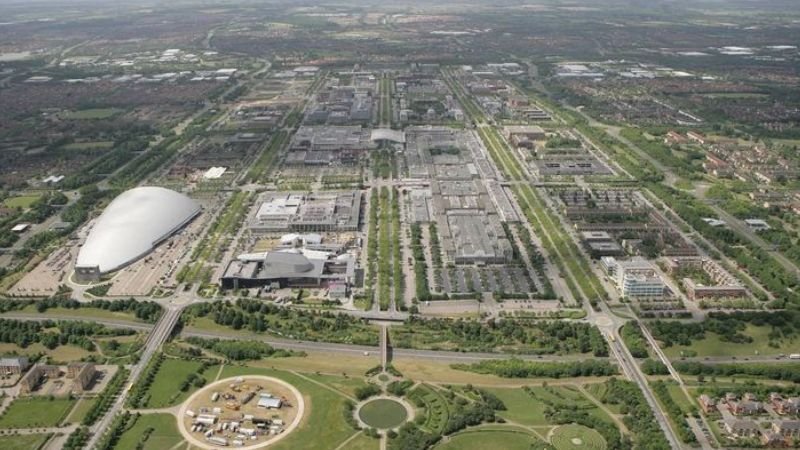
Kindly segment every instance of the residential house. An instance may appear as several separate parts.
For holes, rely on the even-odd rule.
[[[724,419],[724,429],[729,435],[740,438],[743,437],[749,437],[758,436],[760,433],[760,427],[754,420],[731,419]]]
[[[743,400],[739,401],[732,401],[728,402],[728,408],[732,414],[737,415],[755,415],[761,413],[763,410],[763,405],[761,402],[749,400]]]
[[[763,446],[770,448],[779,448],[786,447],[787,445],[786,439],[778,433],[771,430],[766,430],[768,431],[763,432],[760,440]]]
[[[702,410],[707,414],[712,413],[717,411],[717,403],[715,399],[703,393],[698,399],[700,405]]]
[[[779,434],[785,438],[796,440],[800,437],[800,420],[780,420],[772,423],[772,431]]]
[[[19,375],[25,371],[30,365],[28,358],[24,357],[8,357],[4,358],[0,358],[0,375],[4,376],[11,375]]]
[[[773,406],[775,410],[778,414],[785,415],[795,415],[800,414],[800,397],[793,397],[788,399],[782,399],[778,402],[773,402]]]

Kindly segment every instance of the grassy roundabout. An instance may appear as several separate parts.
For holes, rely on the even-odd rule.
[[[359,418],[368,426],[378,429],[390,429],[398,427],[406,421],[408,416],[405,406],[399,402],[395,400],[383,398],[371,400],[362,405],[358,412]]]
[[[596,431],[581,425],[573,424],[560,426],[555,429],[551,438],[552,445],[558,450],[606,450],[606,445],[604,438]]]
[[[488,430],[481,431],[476,430],[464,432],[454,435],[447,441],[436,447],[436,450],[478,450],[491,449],[516,450],[529,450],[536,439],[525,433],[514,431]]]

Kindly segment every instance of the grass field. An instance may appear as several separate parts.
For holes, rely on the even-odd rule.
[[[31,434],[27,435],[7,436],[0,436],[0,447],[4,450],[27,450],[38,449],[49,439],[50,435],[48,434]]]
[[[9,197],[2,201],[4,205],[9,208],[18,208],[25,209],[30,207],[34,202],[41,197],[38,195],[21,195],[23,196]]]
[[[92,109],[88,109],[65,112],[61,114],[61,118],[67,120],[94,120],[110,118],[124,111],[124,110],[117,108],[94,108]]]
[[[380,442],[378,439],[372,438],[362,433],[360,435],[349,442],[346,446],[347,450],[378,450],[380,447]]]
[[[77,400],[77,403],[67,417],[66,421],[69,423],[80,423],[94,404],[96,401],[96,396],[91,398],[81,398]]]
[[[544,426],[549,425],[544,415],[545,404],[536,400],[520,388],[489,388],[487,390],[497,396],[505,405],[507,410],[498,412],[499,416],[509,421],[523,425],[536,426]]]
[[[354,396],[356,389],[368,385],[363,379],[357,378],[345,378],[341,376],[320,374],[306,374],[307,377],[330,386],[335,389],[350,396]]]
[[[182,436],[177,428],[177,422],[175,417],[169,414],[144,414],[139,417],[133,425],[122,434],[119,441],[115,447],[115,450],[165,450],[171,448],[183,440]],[[140,447],[138,446],[144,438],[144,445]]]
[[[669,358],[677,358],[683,356],[691,356],[694,352],[697,357],[714,356],[732,356],[741,357],[761,355],[775,355],[792,353],[800,344],[800,338],[796,337],[790,340],[785,339],[779,347],[775,348],[768,345],[769,339],[770,327],[748,325],[743,333],[753,338],[753,343],[739,343],[733,344],[721,340],[719,335],[711,332],[706,332],[706,339],[695,341],[690,346],[674,345],[663,350]]]
[[[573,424],[560,426],[554,430],[551,440],[552,445],[558,450],[602,450],[606,449],[606,444],[604,438],[596,431],[581,425]]]
[[[373,428],[382,429],[389,429],[399,427],[408,417],[405,407],[400,402],[389,399],[375,399],[364,404],[358,411],[359,418],[365,423]]]
[[[16,353],[20,355],[34,355],[42,353],[46,354],[53,360],[59,362],[67,362],[79,360],[92,354],[82,348],[71,345],[63,345],[51,350],[38,343],[32,344],[24,348],[20,347],[15,344],[5,343],[0,343],[0,354]]]
[[[76,142],[64,145],[62,148],[66,150],[88,150],[109,149],[114,146],[114,141],[90,141],[88,142]]]
[[[121,320],[144,323],[145,322],[135,317],[135,314],[126,312],[117,312],[96,308],[91,308],[83,307],[79,309],[75,309],[56,307],[54,308],[48,308],[46,312],[46,316],[53,316],[57,319],[59,316],[64,317],[78,317],[90,319],[104,319]],[[39,314],[34,305],[28,305],[19,312],[27,314]]]
[[[182,382],[187,379],[188,375],[197,371],[201,364],[200,362],[167,358],[163,362],[158,371],[146,395],[147,399],[146,408],[160,408],[177,404],[187,397],[193,390],[192,386],[186,392],[181,392],[179,388]],[[208,373],[216,373],[212,369]]]
[[[678,405],[685,414],[689,414],[696,409],[693,404],[691,400],[687,398],[683,391],[681,389],[679,385],[671,383],[667,384],[667,389],[670,395],[673,399]]]
[[[51,427],[56,426],[65,419],[77,401],[73,399],[60,398],[35,397],[14,400],[0,417],[0,429],[19,428]]]
[[[453,436],[447,441],[440,444],[435,447],[436,450],[481,450],[492,449],[515,450],[530,450],[531,446],[537,439],[523,432],[491,430],[491,431],[470,430],[465,432],[459,433]]]
[[[251,374],[271,376],[281,379],[295,386],[303,395],[305,401],[306,413],[298,428],[290,435],[274,445],[270,446],[270,450],[305,450],[334,449],[353,435],[355,431],[345,422],[343,414],[343,404],[345,397],[314,381],[310,381],[304,375],[283,371],[240,366],[225,366],[221,378]]]

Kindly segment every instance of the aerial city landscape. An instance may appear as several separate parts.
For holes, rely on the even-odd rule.
[[[468,0],[382,2],[309,0],[0,0],[0,450],[137,450],[623,450],[800,448],[800,7],[795,0]]]

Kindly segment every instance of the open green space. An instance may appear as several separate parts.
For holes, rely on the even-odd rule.
[[[27,434],[29,435],[0,436],[0,447],[4,450],[35,450],[41,448],[50,437],[50,434]]]
[[[60,115],[62,119],[69,120],[92,120],[107,119],[125,111],[119,108],[93,108],[91,109],[87,109],[64,112]]]
[[[483,450],[492,449],[515,450],[530,450],[532,445],[536,440],[533,436],[523,432],[517,431],[509,431],[489,430],[483,431],[477,429],[463,432],[455,435],[434,448],[437,450]]]
[[[84,398],[78,399],[77,403],[68,416],[67,419],[70,423],[81,423],[86,415],[92,408],[97,401],[97,397],[86,397]]]
[[[318,374],[307,374],[306,376],[309,378],[327,385],[337,390],[350,396],[355,396],[356,389],[365,387],[367,384],[363,379],[351,377],[346,378],[338,375]]]
[[[184,319],[190,329],[222,332],[228,334],[240,334],[244,337],[254,338],[254,333],[263,333],[296,339],[366,345],[378,345],[378,331],[377,327],[359,319],[348,316],[339,316],[322,315],[307,311],[283,309],[263,301],[243,299],[239,299],[234,306],[221,302],[195,304],[185,310]]]
[[[570,424],[560,426],[555,429],[551,438],[551,442],[557,450],[603,450],[607,447],[605,441],[599,433],[582,425]]]
[[[52,362],[67,362],[80,360],[93,354],[94,353],[74,345],[60,345],[53,349],[49,349],[40,343],[34,343],[23,348],[16,344],[8,343],[0,343],[0,353],[5,354],[13,354],[24,355],[32,357],[42,354],[46,354]]]
[[[147,400],[144,407],[151,408],[160,408],[174,405],[179,403],[189,395],[194,390],[192,385],[184,391],[180,390],[181,385],[191,374],[196,373],[202,364],[201,362],[178,359],[166,358],[162,363],[157,372],[149,389],[146,394]]]
[[[42,196],[38,195],[19,195],[21,196],[10,197],[3,200],[4,205],[9,208],[19,208],[24,209],[28,208],[36,201]]]
[[[363,422],[371,427],[379,429],[391,429],[399,426],[406,421],[408,416],[405,408],[399,401],[383,398],[371,400],[361,406],[358,412],[359,417]]]
[[[99,308],[83,307],[79,309],[75,309],[60,307],[53,307],[46,310],[46,316],[56,318],[62,317],[67,318],[72,318],[118,320],[137,322],[145,322],[137,318],[133,312],[123,311],[113,311]],[[20,310],[21,313],[30,314],[38,314],[36,305],[32,304]]]
[[[378,439],[370,437],[363,433],[360,433],[359,435],[348,443],[346,448],[349,450],[378,450],[380,447],[380,442]]]
[[[748,324],[742,334],[752,338],[752,342],[740,342],[734,343],[723,340],[719,334],[707,330],[705,338],[693,342],[689,345],[674,345],[663,348],[666,355],[671,358],[687,357],[694,356],[700,357],[713,356],[730,356],[743,357],[763,355],[776,355],[793,353],[800,344],[800,337],[796,336],[782,339],[777,347],[771,346],[769,336],[772,328],[768,326],[757,326]]]
[[[183,440],[182,436],[177,428],[177,422],[174,416],[170,414],[148,414],[140,415],[135,421],[121,436],[114,450],[165,450],[171,448]]]
[[[20,398],[13,401],[7,408],[0,418],[0,429],[23,428],[52,427],[59,425],[67,416],[75,404],[77,400],[66,398],[38,397],[33,397],[29,398]]]
[[[497,396],[506,406],[506,410],[498,412],[499,416],[509,421],[523,425],[532,426],[545,426],[549,425],[544,412],[547,405],[537,400],[521,388],[487,388],[486,390]]]
[[[438,433],[442,432],[450,417],[450,407],[449,403],[440,392],[428,385],[422,384],[409,393],[409,398],[419,407],[424,408],[426,412],[425,421],[421,424],[424,430],[434,433]]]
[[[96,150],[109,149],[114,146],[114,142],[110,141],[88,141],[86,142],[75,142],[68,144],[64,145],[62,148],[66,150]]]

